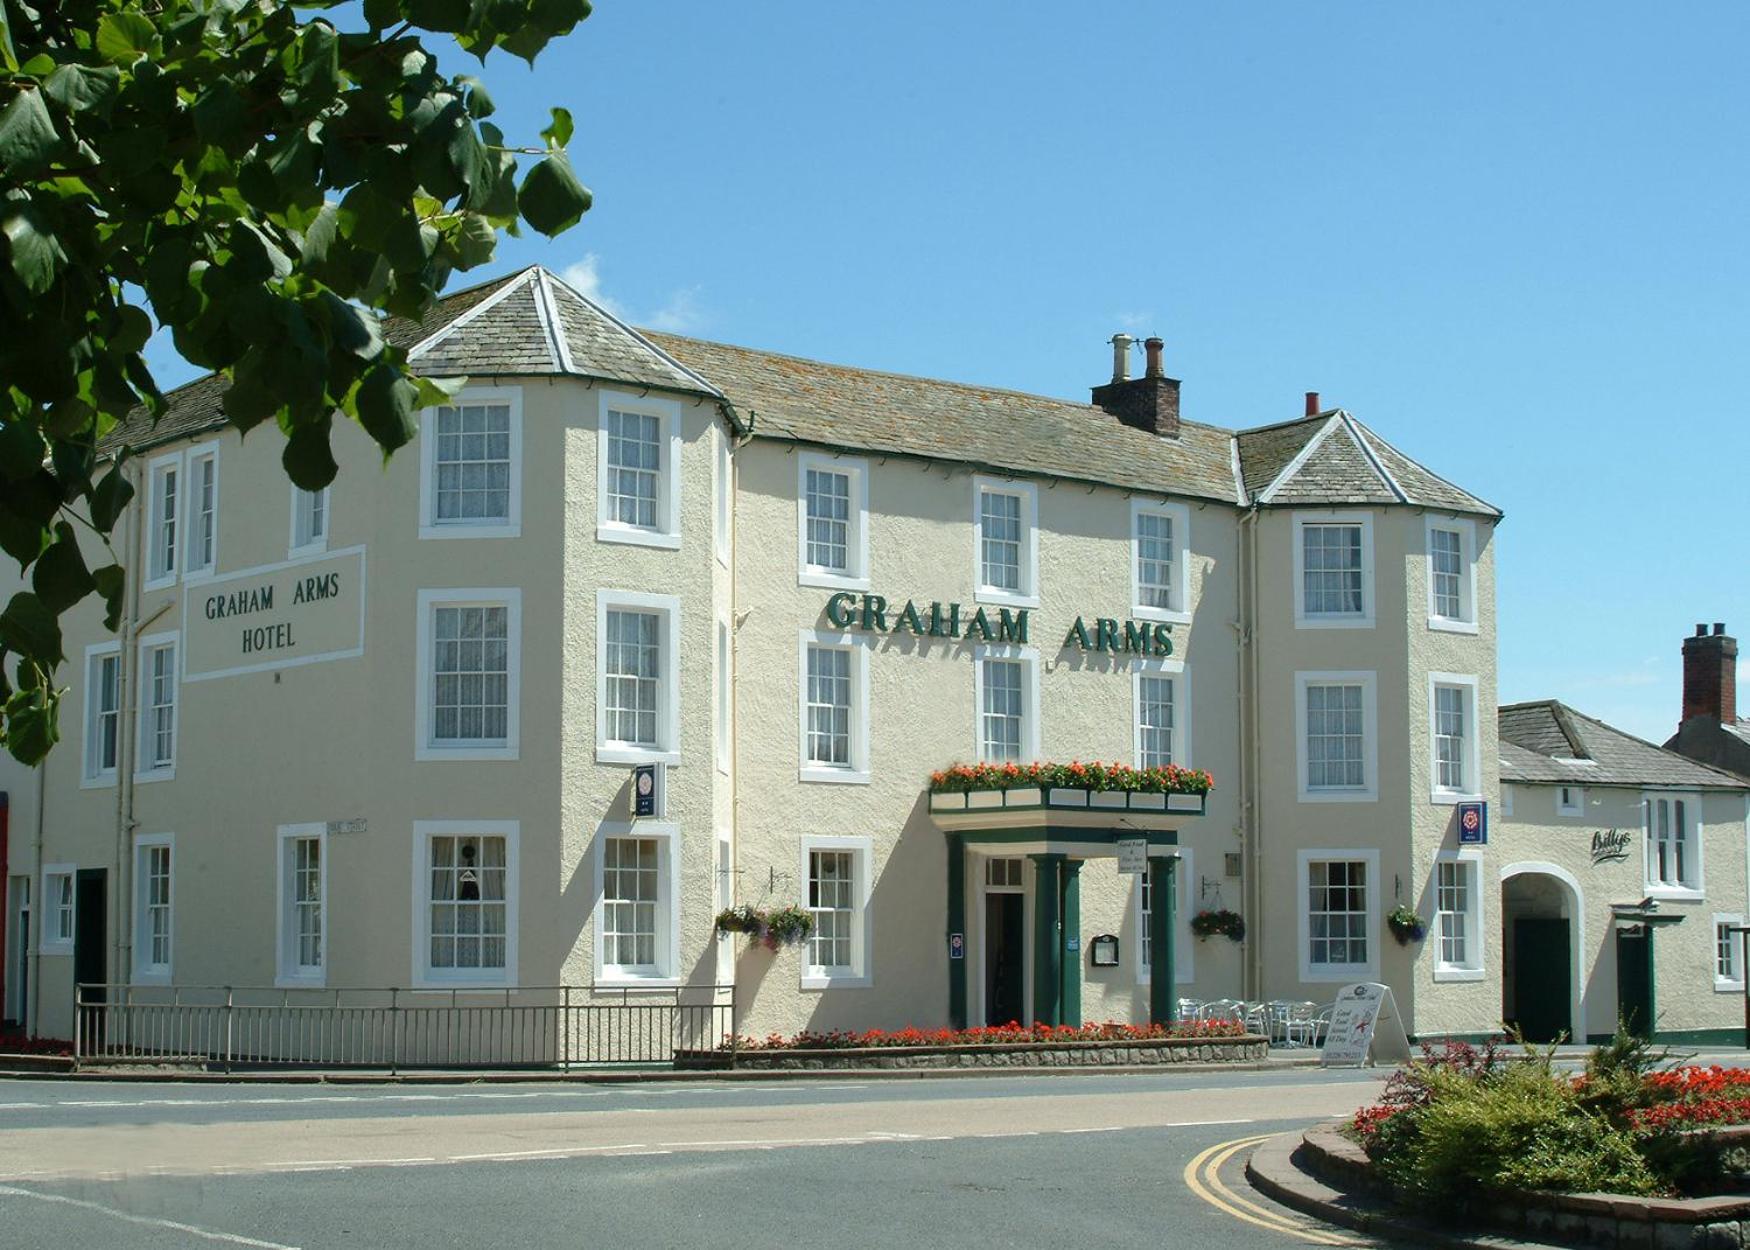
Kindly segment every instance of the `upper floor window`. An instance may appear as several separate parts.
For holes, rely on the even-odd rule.
[[[1189,533],[1189,510],[1184,506],[1136,500],[1132,505],[1131,561],[1133,589],[1131,614],[1138,619],[1189,622],[1187,537]]]
[[[1475,794],[1480,790],[1476,709],[1477,679],[1473,676],[1435,673],[1430,675],[1430,724],[1432,751],[1433,795],[1436,801]]]
[[[83,778],[87,784],[103,784],[114,780],[119,756],[120,710],[119,706],[121,657],[118,643],[106,643],[87,648],[86,657],[85,744]]]
[[[465,758],[470,759],[516,758],[518,749],[520,689],[520,589],[427,589],[419,591],[420,630],[418,649],[419,682],[417,759]]]
[[[154,459],[148,467],[147,573],[146,590],[174,582],[178,569],[181,516],[181,454],[172,454]]]
[[[511,537],[520,533],[522,468],[520,391],[513,389],[472,389],[461,392],[454,403],[427,410],[423,418],[422,501],[421,538]]]
[[[1426,524],[1426,543],[1428,556],[1429,628],[1458,632],[1475,633],[1477,628],[1475,604],[1475,566],[1476,526],[1473,520],[1429,517]]]
[[[868,781],[868,675],[866,650],[847,636],[803,633],[801,647],[802,781],[859,782]]]
[[[678,670],[679,599],[670,596],[604,590],[597,593],[597,761],[625,763],[661,762],[679,763]]]
[[[677,549],[680,542],[679,510],[680,468],[679,406],[673,401],[602,390],[599,402],[598,539]]]
[[[1702,873],[1700,831],[1698,827],[1700,804],[1699,797],[1652,793],[1643,799],[1646,850],[1646,885],[1649,890],[1673,891],[1691,894],[1702,890]]]
[[[329,532],[330,488],[325,487],[317,491],[306,491],[293,486],[292,491],[291,554],[295,555],[319,552],[327,549]]]
[[[1585,794],[1584,787],[1573,785],[1563,785],[1556,788],[1557,815],[1579,817],[1585,814]]]
[[[869,585],[867,515],[867,462],[857,459],[804,453],[798,456],[799,526],[798,541],[801,584],[863,589]]]
[[[187,459],[189,480],[187,572],[191,575],[212,572],[216,565],[216,546],[218,531],[218,462],[216,446],[209,444],[189,451]]]
[[[1329,626],[1372,626],[1374,618],[1372,518],[1364,513],[1295,514],[1294,525],[1295,604],[1297,625],[1304,627]]]
[[[174,772],[178,726],[177,634],[149,635],[140,641],[139,741],[138,745],[137,780],[168,779]]]
[[[1037,490],[1030,482],[1006,482],[980,477],[975,479],[975,600],[1030,607],[1038,605],[1037,514]]]
[[[978,718],[977,735],[978,758],[983,762],[1028,762],[1039,757],[1037,655],[1031,649],[1014,647],[975,647],[975,693]]]
[[[1377,797],[1377,712],[1375,674],[1369,672],[1296,673],[1296,709],[1299,732],[1300,798],[1304,801],[1370,801]]]
[[[1157,768],[1187,764],[1185,727],[1188,717],[1185,705],[1183,671],[1175,662],[1151,660],[1138,665],[1134,675],[1135,755],[1138,768]]]
[[[714,510],[714,540],[718,561],[727,566],[729,561],[733,515],[733,470],[730,432],[719,429],[716,439],[716,458]]]

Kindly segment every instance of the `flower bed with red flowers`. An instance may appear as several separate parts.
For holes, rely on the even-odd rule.
[[[1005,763],[956,764],[930,774],[930,793],[961,793],[1030,786],[1144,793],[1208,794],[1214,787],[1212,775],[1207,771],[1176,766],[1137,768],[1120,763],[1082,762],[1078,760],[1066,764],[1039,762],[1029,764]]]
[[[922,1029],[910,1026],[896,1030],[871,1029],[862,1031],[836,1030],[821,1032],[806,1030],[789,1036],[773,1033],[762,1039],[749,1037],[733,1039],[735,1048],[746,1051],[930,1047],[1126,1041],[1220,1039],[1244,1037],[1244,1027],[1234,1020],[1186,1021],[1169,1026],[1107,1022],[1080,1025],[1011,1024],[960,1029]]]
[[[0,1031],[0,1054],[66,1056],[72,1055],[71,1043],[55,1039],[27,1036],[19,1031]]]

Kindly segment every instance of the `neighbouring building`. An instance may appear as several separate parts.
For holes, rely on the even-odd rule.
[[[425,374],[469,381],[384,468],[362,431],[337,423],[338,481],[315,495],[289,487],[275,437],[226,429],[214,377],[178,389],[169,416],[118,431],[138,493],[115,538],[134,576],[119,634],[87,603],[67,619],[65,740],[40,771],[0,771],[7,796],[5,1014],[51,1036],[73,1029],[74,987],[274,986],[289,1003],[384,986],[496,1002],[561,984],[587,1002],[684,995],[732,1003],[741,1032],[1041,1019],[1149,1019],[1184,997],[1328,1000],[1341,982],[1385,980],[1416,1033],[1483,1032],[1528,1004],[1509,927],[1571,910],[1572,1025],[1599,1032],[1614,1015],[1607,905],[1640,903],[1647,889],[1593,883],[1587,828],[1558,825],[1547,778],[1603,752],[1587,727],[1573,743],[1520,747],[1514,711],[1496,734],[1495,508],[1410,459],[1349,413],[1308,400],[1296,418],[1238,431],[1186,419],[1154,339],[1137,378],[1120,335],[1113,374],[1087,404],[835,365],[629,328],[538,267],[446,297],[424,323],[385,326]],[[1010,792],[947,803],[930,778],[955,762],[1044,760],[1207,770],[1208,796],[1089,796],[1077,811]],[[1703,770],[1674,777],[1699,880],[1669,908],[1745,911],[1743,787]],[[1661,1009],[1682,1029],[1727,1023],[1701,924],[1659,938]],[[1668,791],[1658,772],[1624,768],[1589,786],[1585,823],[1625,834],[1632,863],[1651,851],[1631,806]],[[725,907],[808,910],[809,940],[774,952],[716,928]],[[1242,915],[1245,939],[1193,936],[1191,918],[1204,911]],[[660,816],[636,816],[633,774],[662,765]],[[1494,820],[1487,844],[1460,847],[1459,812],[1483,801]],[[1399,944],[1385,920],[1401,904],[1433,923],[1427,940]],[[1681,1012],[1666,986],[1707,990]]]
[[[1724,623],[1713,623],[1711,634],[1705,624],[1697,623],[1693,636],[1683,639],[1683,712],[1677,733],[1665,743],[1666,748],[1750,781],[1750,720],[1738,717],[1736,705],[1737,642],[1725,632]]]

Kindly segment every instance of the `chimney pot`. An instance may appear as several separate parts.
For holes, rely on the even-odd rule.
[[[1133,337],[1121,332],[1114,335],[1110,341],[1113,347],[1113,371],[1112,382],[1117,383],[1127,381],[1129,377],[1129,352],[1134,341]]]
[[[1695,637],[1706,637],[1708,632],[1705,623],[1697,623],[1695,627]]]
[[[1158,378],[1164,376],[1162,360],[1162,355],[1164,344],[1162,339],[1156,335],[1145,339],[1146,361],[1145,377]]]
[[[1319,393],[1310,391],[1305,393],[1305,415],[1313,416],[1322,411]]]
[[[1718,636],[1724,635],[1725,629],[1724,623],[1718,622],[1714,622],[1712,631],[1713,635]]]

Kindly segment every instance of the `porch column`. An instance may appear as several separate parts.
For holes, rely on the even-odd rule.
[[[1082,964],[1080,948],[1079,874],[1083,861],[1067,857],[1062,864],[1062,924],[1061,1023],[1078,1027],[1082,1022]]]
[[[1060,896],[1060,867],[1065,857],[1060,852],[1029,855],[1036,868],[1035,882],[1034,1021],[1054,1025],[1061,1023],[1062,931],[1059,912]]]
[[[1179,859],[1177,854],[1157,856],[1151,854],[1148,863],[1151,897],[1150,930],[1151,960],[1150,999],[1150,1020],[1152,1024],[1169,1025],[1177,1022],[1178,1000],[1176,981],[1176,878]]]
[[[945,946],[952,943],[955,934],[961,938],[960,957],[955,959],[949,951],[948,972],[950,1026],[956,1029],[966,1029],[968,1021],[968,988],[965,951],[966,913],[966,854],[963,834],[948,834],[947,839],[947,933],[944,938]]]

